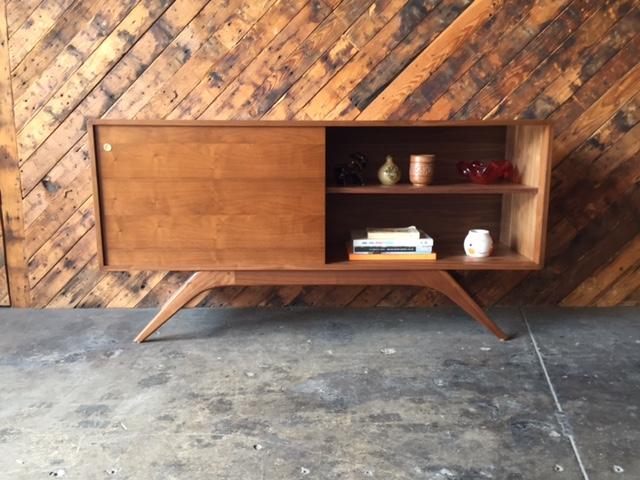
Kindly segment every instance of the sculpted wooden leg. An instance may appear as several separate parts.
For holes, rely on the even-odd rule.
[[[169,298],[156,315],[134,339],[135,342],[140,343],[144,341],[165,323],[179,310],[191,300],[199,294],[205,291],[220,286],[232,284],[233,275],[227,272],[204,271],[195,273]]]
[[[365,284],[392,285],[413,284],[435,289],[448,297],[502,341],[509,340],[508,336],[486,315],[482,309],[446,271],[408,272],[404,271],[386,272],[354,272],[280,271],[276,272],[264,271],[255,271],[223,272],[210,271],[194,273],[167,301],[158,313],[136,337],[135,342],[142,342],[169,320],[177,311],[202,292],[224,285],[298,285],[313,284],[336,285],[356,285]]]
[[[420,277],[424,285],[439,291],[445,295],[464,310],[471,316],[494,334],[499,340],[504,341],[508,340],[510,336],[506,334],[487,316],[483,310],[448,272],[444,271],[429,271],[420,273]]]

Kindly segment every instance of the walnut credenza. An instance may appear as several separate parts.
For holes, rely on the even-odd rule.
[[[142,343],[186,303],[205,290],[227,285],[419,285],[439,290],[502,340],[509,338],[449,274],[448,270],[526,270],[542,268],[544,252],[550,168],[551,125],[542,121],[387,122],[282,122],[148,121],[96,120],[89,122],[90,145],[93,158],[99,265],[106,270],[179,270],[196,272],[166,303],[135,340]],[[345,246],[350,230],[370,226],[400,226],[417,225],[435,238],[436,261],[349,262]],[[393,154],[407,181],[409,156],[413,153],[436,154],[436,184],[417,188],[406,183],[384,188],[376,180],[377,168],[387,154]],[[454,166],[458,160],[491,160],[509,158],[519,169],[521,182],[477,185],[461,181]],[[350,153],[358,151],[368,156],[367,186],[338,186],[332,183],[335,166],[347,160]],[[469,228],[489,228],[496,242],[493,256],[483,259],[465,257],[462,242]]]

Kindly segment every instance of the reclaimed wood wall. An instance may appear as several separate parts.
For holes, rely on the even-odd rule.
[[[538,272],[478,272],[458,275],[466,287],[484,304],[640,305],[640,111],[640,13],[638,0],[174,0],[0,0],[5,40],[0,35],[0,69],[6,70],[0,112],[0,132],[3,144],[1,193],[20,202],[2,202],[13,304],[56,307],[126,307],[159,305],[188,275],[184,273],[153,272],[101,273],[97,268],[92,195],[85,123],[87,117],[199,119],[420,119],[547,118],[555,122],[554,162],[547,268]],[[249,288],[231,287],[206,294],[194,303],[217,306],[290,305],[416,306],[441,304],[447,301],[433,292],[409,288],[361,287]],[[19,286],[26,271],[29,289]],[[10,189],[14,179],[19,179],[19,188]]]

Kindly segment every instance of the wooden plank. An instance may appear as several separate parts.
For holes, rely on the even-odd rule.
[[[15,307],[27,307],[30,303],[30,295],[27,277],[27,267],[24,249],[24,233],[22,199],[20,189],[20,175],[16,135],[13,112],[13,102],[9,53],[8,34],[6,20],[6,0],[0,0],[0,190],[2,194],[1,204],[2,214],[2,227],[4,235],[5,264],[7,268],[11,305]]]
[[[252,306],[264,306],[265,300],[270,297],[274,290],[274,287],[264,286],[259,286],[257,287],[243,288],[238,294],[232,297],[228,303],[228,306],[235,308],[244,308]]]
[[[640,220],[630,210],[627,206],[612,205],[604,214],[592,222],[577,235],[558,256],[549,259],[547,269],[540,273],[531,274],[505,297],[505,301],[512,303],[514,299],[531,304],[554,304],[559,302],[571,292],[573,285],[581,283],[596,271],[600,262],[608,262],[614,255],[617,250],[621,248],[634,238],[640,230]]]
[[[481,57],[494,50],[501,37],[509,27],[520,23],[529,13],[535,2],[530,2],[524,6],[518,0],[506,0],[504,4],[489,21],[476,30],[466,43],[455,52],[424,82],[409,96],[393,114],[391,118],[417,118],[431,105],[448,90],[448,88],[473,66]]]
[[[637,306],[640,302],[640,288],[639,288],[632,292],[619,304],[616,306]]]
[[[392,291],[392,287],[380,286],[370,286],[365,288],[356,295],[349,304],[350,307],[357,308],[375,307],[377,305]]]
[[[60,198],[67,199],[72,192],[69,188],[77,177],[84,174],[90,184],[89,171],[88,150],[86,145],[81,148],[73,150],[59,162],[33,190],[23,199],[23,203],[25,212],[25,227],[28,232],[30,225],[53,203],[56,203]],[[54,212],[49,212],[50,216]]]
[[[66,284],[46,306],[50,308],[71,308],[76,307],[83,297],[85,297],[103,275],[99,268],[97,256],[93,256],[89,262]]]
[[[58,261],[38,283],[31,290],[33,297],[33,306],[38,307],[44,307],[58,294],[71,279],[88,264],[95,255],[95,230],[92,228],[71,248],[63,258]]]
[[[125,214],[107,213],[103,216],[103,225],[108,249],[123,250],[150,250],[169,253],[173,250],[177,252],[173,264],[178,266],[183,252],[187,256],[206,258],[222,258],[224,254],[206,253],[210,250],[228,250],[230,255],[237,251],[249,256],[252,252],[268,250],[279,251],[284,254],[289,249],[306,247],[312,250],[321,250],[324,244],[323,238],[309,235],[309,230],[316,230],[324,219],[319,215],[301,216],[297,214],[248,215],[236,214],[225,215],[221,214],[177,215],[129,215],[127,210]],[[259,232],[252,237],[251,233],[254,228]],[[108,258],[110,252],[105,252]]]
[[[637,64],[632,70],[613,84],[607,92],[587,109],[570,127],[556,137],[553,155],[553,161],[554,165],[560,162],[570,152],[577,147],[590,135],[607,120],[623,105],[637,93],[637,86],[640,82],[640,64]]]
[[[135,276],[137,272],[110,272],[101,276],[99,280],[93,285],[91,291],[81,298],[77,305],[83,308],[103,308],[117,295],[120,286],[129,279]]]
[[[136,5],[114,31],[110,34],[81,66],[56,90],[54,95],[28,121],[18,135],[18,144],[21,162],[25,162],[36,149],[74,109],[110,70],[116,64],[120,57],[132,48],[137,39],[145,33],[154,22],[169,6],[171,0],[144,1]]]
[[[165,274],[157,272],[149,274],[145,272],[141,272],[131,278],[126,288],[122,288],[118,292],[109,302],[106,306],[108,308],[129,308],[134,306],[139,303],[141,299],[161,281]]]
[[[205,109],[216,99],[219,94],[227,88],[260,52],[267,50],[272,41],[301,9],[306,3],[302,0],[288,2],[279,2],[272,6],[267,13],[254,24],[248,33],[240,40],[236,46],[221,58],[214,62],[203,77],[193,79],[200,81],[180,102],[176,102],[166,117],[170,119],[181,119],[198,118]],[[154,100],[149,105],[158,103]],[[145,112],[144,117],[151,117]],[[190,72],[184,74],[188,77]]]
[[[208,107],[201,115],[201,119],[223,119],[238,118],[238,114],[242,112],[246,118],[247,107],[251,104],[250,100],[262,83],[264,78],[276,69],[284,66],[287,59],[296,51],[296,47],[301,43],[330,15],[331,11],[322,4],[315,4],[307,3],[300,11],[273,40],[267,49],[262,51],[251,63]]]
[[[583,59],[581,63],[573,64],[571,58],[564,62],[565,65],[570,64],[554,81],[550,83],[533,99],[529,98],[526,106],[521,106],[524,118],[546,118],[561,105],[570,100],[577,90],[594,77],[601,82],[602,68],[614,57],[620,53],[620,49],[630,49],[629,41],[635,33],[636,45],[640,42],[635,26],[640,20],[640,12],[636,11],[626,16],[607,33],[602,41],[597,43],[589,52],[588,57]]]
[[[420,118],[426,120],[444,118],[450,118],[463,107],[466,103],[495,77],[497,73],[513,60],[532,39],[547,27],[566,4],[568,0],[542,0],[533,5],[528,16],[519,23],[515,23],[502,34],[491,50],[484,55],[456,81],[447,88],[447,92],[434,101],[431,105],[427,105]]]
[[[591,305],[601,295],[605,292],[616,282],[637,266],[640,258],[640,235],[637,236],[621,249],[611,261],[600,268],[592,275],[583,282],[566,297],[561,301],[561,305],[566,306],[578,306]],[[618,298],[618,302],[624,299],[624,295],[622,298]],[[632,288],[628,291],[632,291],[636,288]]]
[[[330,50],[324,53],[284,95],[274,103],[272,107],[262,118],[267,119],[278,119],[293,118],[300,109],[317,93],[318,89],[329,81],[358,52],[360,48],[366,45],[373,36],[406,4],[406,0],[390,0],[374,4],[376,8],[363,13],[333,46]]]
[[[290,306],[295,300],[301,292],[302,287],[298,286],[281,286],[274,289],[270,295],[265,301],[263,305],[273,307],[279,307]]]
[[[258,118],[265,114],[278,99],[282,97],[306,70],[326,51],[327,47],[340,39],[345,32],[364,12],[368,11],[368,7],[372,3],[353,0],[345,0],[301,43],[300,47],[291,54],[280,67],[271,73],[260,85],[256,91],[257,97],[264,100],[260,102],[253,102],[248,115],[243,118]],[[236,115],[236,119],[244,117]]]
[[[563,203],[556,208],[553,217],[564,216],[571,218],[572,223],[577,226],[583,225],[600,212],[597,207],[609,196],[606,189],[614,189],[618,195],[623,195],[630,188],[635,178],[636,170],[634,161],[640,150],[640,117],[632,120],[634,125],[619,136],[615,143],[599,155],[595,155],[590,159],[589,151],[582,157],[576,157],[575,163],[578,169],[575,174],[564,172],[570,177],[562,185]],[[631,112],[637,115],[635,106]],[[619,119],[617,123],[623,123]]]
[[[147,288],[147,292],[139,302],[134,306],[142,308],[155,307],[169,297],[191,276],[191,272],[171,272],[163,277],[162,281],[151,288]]]
[[[233,14],[225,24],[226,29],[219,30],[204,43],[202,47],[195,52],[162,86],[156,90],[154,96],[148,95],[146,103],[136,115],[136,118],[159,118],[163,117],[182,102],[196,86],[208,76],[212,68],[223,56],[228,55],[241,42],[246,41],[247,36],[255,30],[255,21],[260,21],[280,4],[265,6],[267,12],[261,11],[262,15],[254,13],[247,19],[242,9]],[[239,21],[241,28],[235,27]]]
[[[385,91],[366,107],[358,117],[361,120],[385,118],[418,87],[417,86],[433,73],[446,58],[461,45],[463,41],[490,17],[501,6],[502,1],[478,0],[474,2],[457,17],[446,30],[439,35],[401,74],[397,76]]]
[[[567,199],[566,211],[571,213],[571,221],[578,229],[587,224],[613,204],[619,202],[636,187],[640,176],[640,168],[638,168],[637,155],[640,147],[636,144],[631,158],[623,161],[600,181],[586,183],[579,192],[583,195],[581,208],[577,208],[575,199]]]
[[[70,249],[94,226],[93,209],[93,201],[90,199],[78,208],[66,223],[39,248],[29,260],[28,264],[29,272],[29,279],[32,289],[42,278],[57,262]]]
[[[456,305],[444,295],[432,289],[423,288],[419,290],[404,303],[407,307],[422,307],[427,306],[432,307],[451,306]]]
[[[571,125],[585,110],[602,96],[610,86],[625,75],[636,63],[636,53],[640,46],[640,34],[638,34],[626,45],[589,80],[583,85],[563,104],[548,117],[557,125],[556,135],[558,135]]]
[[[265,0],[245,5],[239,0],[235,0],[222,8],[215,2],[209,2],[153,63],[136,81],[129,90],[119,100],[109,112],[108,118],[135,117],[137,112],[146,104],[155,91],[169,79],[171,75],[193,58],[204,45],[212,45],[208,52],[216,58],[233,46],[243,36],[253,23],[268,6],[270,1]],[[218,25],[225,25],[222,29]]]
[[[19,29],[26,20],[30,17],[33,12],[43,0],[30,0],[10,1],[5,1],[6,5],[6,14],[8,29],[8,34],[10,38],[15,31]]]
[[[595,306],[600,307],[611,307],[621,304],[627,297],[629,295],[637,290],[640,286],[640,263],[637,263],[633,269],[631,269],[620,277],[615,283],[610,286],[608,290],[601,295],[595,302]]]
[[[49,100],[56,90],[87,58],[125,17],[135,5],[135,0],[119,1],[112,4],[100,2],[90,4],[83,2],[78,3],[68,11],[52,30],[47,33],[19,65],[15,66],[13,75],[14,93],[16,97],[16,129],[21,130],[30,118]]]
[[[378,302],[376,306],[381,307],[396,307],[402,305],[404,305],[422,289],[415,287],[404,287],[402,288],[395,288],[391,289],[389,293],[383,298]]]
[[[104,187],[103,201],[113,206],[113,211],[125,211],[130,215],[138,215],[142,216],[159,215],[179,216],[184,215],[205,215],[213,210],[219,215],[241,214],[246,215],[263,215],[268,216],[276,212],[285,212],[288,205],[298,203],[297,214],[312,215],[321,212],[324,199],[323,192],[310,191],[305,178],[264,178],[250,185],[243,179],[230,178],[219,181],[208,179],[190,179],[178,184],[175,179],[155,178],[115,179],[105,178],[102,183]],[[237,197],[240,191],[254,199],[250,204]],[[309,202],[301,203],[299,199],[305,196],[312,196]],[[276,197],[269,193],[274,190],[281,191],[283,195]],[[171,196],[166,194],[171,190]]]
[[[569,193],[579,182],[589,181],[591,174],[597,172],[592,170],[594,164],[606,166],[608,171],[618,165],[620,158],[625,159],[632,155],[638,141],[638,132],[640,120],[640,92],[626,104],[613,116],[558,165],[553,172],[553,178],[554,188],[552,192],[552,202],[559,201],[563,198],[570,198],[576,194]],[[561,208],[556,208],[551,213],[555,216],[562,213]],[[630,130],[634,132],[629,135]]]
[[[419,30],[427,30],[431,36],[433,28],[427,29],[423,23],[419,29],[414,27],[420,23],[433,9],[437,2],[431,1],[425,2],[407,2],[400,11],[393,17],[395,29],[389,26],[390,22],[385,25],[385,31],[391,35],[383,35],[387,42],[385,46],[394,46],[398,49],[398,41],[406,50],[416,49],[430,37],[426,35],[419,35]],[[376,71],[382,62],[375,66],[371,63],[367,63],[370,77],[363,71],[359,72],[358,77],[359,87],[366,85],[373,85],[380,81],[384,81],[383,76],[392,74],[393,68],[402,68],[402,62],[408,63],[407,57],[414,57],[401,51],[393,55],[388,55],[386,59],[393,58],[399,61],[386,68]],[[364,30],[360,25],[354,24],[353,28],[360,32]],[[378,58],[382,58],[384,50],[375,52]],[[450,13],[456,11],[456,5],[451,5]],[[331,104],[335,104],[339,98],[331,98]],[[362,33],[358,36],[359,40],[367,35]],[[345,88],[348,86],[343,84],[340,88]],[[329,109],[329,104],[324,106]],[[358,63],[363,62],[361,58]],[[363,15],[362,19],[367,17]],[[371,62],[371,56],[368,61]],[[328,115],[334,118],[336,116]]]
[[[365,45],[361,47],[354,57],[321,88],[295,117],[300,118],[317,119],[336,118],[331,112],[341,99],[345,99],[357,84],[366,76],[368,72],[388,55],[399,43],[405,39],[416,26],[439,2],[431,1],[421,4],[423,8],[412,3],[406,5]],[[423,31],[419,27],[415,36],[419,38]],[[415,46],[416,41],[408,40],[406,44]]]
[[[578,0],[572,2],[557,18],[523,49],[501,70],[494,74],[493,80],[476,93],[462,108],[455,113],[454,118],[487,118],[491,112],[500,101],[512,92],[529,77],[539,64],[560,47],[563,43],[580,24],[591,15],[597,6],[588,0]]]
[[[17,31],[13,32],[9,44],[9,57],[11,66],[17,66],[40,39],[55,23],[57,19],[63,16],[68,7],[72,4],[74,0],[49,0],[41,2],[28,18]]]
[[[375,97],[384,89],[427,47],[472,3],[468,0],[455,0],[441,3],[428,2],[424,7],[416,2],[408,5],[409,12],[403,12],[401,25],[398,34],[402,36],[406,35],[391,52],[387,55],[373,68],[363,76],[354,90],[336,106],[332,112],[332,116],[339,118],[352,119],[356,117],[358,113],[368,106]]]
[[[200,6],[206,0],[177,0],[153,25],[118,62],[92,91],[38,148],[22,166],[23,194],[28,194],[56,163],[61,158],[73,150],[86,145],[86,119],[102,116],[165,48],[199,10]]]
[[[551,55],[538,65],[525,81],[497,104],[485,118],[504,117],[510,118],[525,110],[538,94],[544,90],[549,98],[553,98],[559,88],[565,100],[571,95],[567,92],[563,94],[562,90],[579,87],[579,75],[591,71],[583,66],[587,63],[596,70],[636,32],[635,26],[640,22],[640,11],[632,11],[633,1],[619,2],[610,8],[604,1],[601,9],[585,20],[575,32]],[[566,68],[567,65],[573,65],[573,68]],[[622,22],[616,22],[621,18]]]
[[[195,301],[187,305],[194,307],[196,306],[201,307],[219,307],[228,306],[232,300],[234,298],[243,291],[247,287],[235,286],[227,286],[210,291],[200,298],[193,299]]]
[[[29,258],[54,234],[63,223],[67,221],[80,206],[85,203],[92,193],[92,185],[90,171],[86,169],[82,169],[82,174],[77,176],[74,181],[63,188],[58,189],[52,197],[51,201],[35,220],[27,227],[25,234],[25,252]]]

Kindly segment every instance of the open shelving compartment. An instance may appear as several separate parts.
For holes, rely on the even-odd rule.
[[[327,126],[326,131],[326,265],[335,269],[356,269],[520,270],[539,269],[543,264],[549,182],[551,130],[550,124],[539,121],[511,121],[502,123],[492,122],[391,124],[377,125],[353,123],[349,126]],[[346,247],[351,230],[369,227],[394,227],[416,225],[434,238],[438,259],[433,261],[384,261],[348,262]],[[520,183],[472,184],[460,177],[456,170],[456,162],[463,160],[487,161],[509,159],[519,169]],[[366,185],[345,187],[332,184],[336,164],[345,162],[353,152],[362,152],[370,160],[364,173]],[[436,154],[436,170],[434,184],[416,188],[408,182],[409,158],[412,153]],[[468,230],[474,228],[484,228],[490,231],[495,243],[494,254],[481,260],[467,257],[463,249],[463,242]],[[380,185],[377,179],[377,170],[387,154],[393,155],[404,176],[398,185],[388,187]]]

